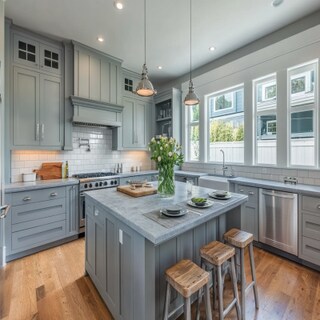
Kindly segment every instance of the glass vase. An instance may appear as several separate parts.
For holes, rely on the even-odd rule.
[[[159,173],[158,178],[158,193],[162,198],[170,197],[174,196],[175,191],[174,176],[174,165],[166,165],[162,164],[164,165],[158,166]]]

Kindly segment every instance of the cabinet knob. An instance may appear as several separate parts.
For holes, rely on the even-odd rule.
[[[52,197],[56,197],[58,194],[55,192],[54,192],[49,195]]]
[[[31,197],[27,197],[23,198],[23,201],[30,201],[31,199]]]
[[[320,209],[320,203],[318,206],[317,204],[317,209]]]
[[[240,189],[239,192],[243,193],[245,191],[242,189]]]
[[[99,210],[95,209],[94,211],[94,215],[97,216],[99,216]]]
[[[250,195],[254,195],[254,192],[251,191],[247,193]]]

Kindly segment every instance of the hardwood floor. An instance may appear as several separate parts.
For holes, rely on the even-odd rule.
[[[51,249],[8,263],[5,268],[0,270],[0,320],[56,320],[67,319],[74,320],[88,319],[111,320],[112,317],[92,283],[89,277],[84,276],[84,240],[83,238],[67,244]],[[260,310],[255,310],[253,295],[250,291],[246,298],[247,304],[246,315],[248,320],[320,320],[320,273],[268,253],[260,249],[254,248],[258,286],[260,298]],[[227,282],[225,292],[226,301],[231,295],[231,289]],[[226,319],[236,319],[236,314],[233,310]],[[204,313],[202,309],[202,318],[205,319]],[[215,319],[218,319],[214,311]]]

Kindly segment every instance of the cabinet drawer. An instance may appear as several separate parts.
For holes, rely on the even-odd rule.
[[[56,188],[49,188],[45,189],[28,191],[13,193],[12,196],[12,204],[13,206],[18,205],[43,201],[55,199],[60,198],[64,198],[65,196],[65,187],[58,187]]]
[[[19,250],[24,250],[32,248],[44,244],[54,241],[65,236],[66,230],[66,222],[65,220],[36,227],[12,233],[12,251]]]
[[[57,199],[49,201],[46,201],[17,206],[13,206],[11,211],[12,217],[12,224],[20,223],[34,220],[39,219],[50,217],[55,215],[64,214],[66,210],[65,207],[65,198],[60,198],[62,199]]]
[[[306,237],[302,237],[301,250],[300,258],[313,263],[317,265],[320,265],[320,242],[319,240],[311,239]]]
[[[318,216],[306,213],[302,213],[302,232],[303,236],[304,236],[315,239],[320,240],[320,215]]]
[[[258,203],[258,188],[248,186],[238,185],[237,188],[237,193],[244,194],[248,196],[248,202],[245,204],[255,207],[257,207]]]
[[[313,197],[307,196],[302,196],[302,206],[301,204],[302,210],[306,210],[312,212],[313,212],[320,215],[320,198]]]

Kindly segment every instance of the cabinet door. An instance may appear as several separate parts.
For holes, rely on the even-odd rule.
[[[27,37],[22,36],[18,34],[14,34],[14,62],[35,68],[39,68],[39,43]]]
[[[62,51],[57,48],[52,47],[48,45],[41,44],[40,47],[40,70],[56,74],[61,74],[61,52]]]
[[[127,99],[123,99],[123,103],[124,107],[123,112],[123,121],[122,125],[123,131],[123,148],[134,148],[134,118],[134,109],[135,105],[134,100]]]
[[[146,103],[145,103],[138,101],[135,106],[134,115],[134,138],[135,146],[139,148],[145,148],[147,144],[146,129],[146,115],[147,109],[146,111],[147,106]]]
[[[16,146],[35,146],[39,145],[39,73],[31,71],[21,68],[15,67],[14,70],[13,99],[13,144]]]
[[[80,220],[79,213],[79,189],[78,191],[79,186],[77,185],[73,185],[75,186],[69,186],[67,187],[66,198],[66,206],[67,228],[67,234],[70,236],[76,234],[78,234],[79,230],[79,218]]]
[[[62,97],[61,79],[57,77],[41,74],[40,77],[40,144],[43,146],[53,147],[57,146],[58,147],[62,145],[62,101],[61,97]]]

